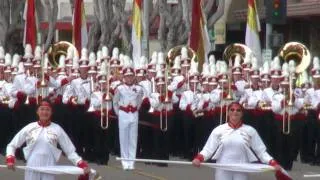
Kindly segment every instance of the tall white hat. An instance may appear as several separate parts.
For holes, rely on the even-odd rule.
[[[6,53],[5,58],[5,63],[4,64],[5,68],[4,72],[6,73],[10,73],[11,71],[11,55],[8,53]]]

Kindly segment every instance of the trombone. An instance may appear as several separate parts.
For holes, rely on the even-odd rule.
[[[26,81],[31,75],[29,67],[26,72],[26,79],[25,77]],[[25,103],[25,105],[29,105],[30,104],[29,99],[29,95],[27,95]],[[36,85],[35,84],[35,86],[36,86]]]
[[[156,89],[155,84],[155,79],[156,78],[152,77],[151,82],[151,93],[154,93]],[[154,111],[154,109],[151,105],[150,108],[148,112],[149,113],[153,113]]]
[[[168,127],[167,128],[168,120],[168,113],[167,108],[168,104],[170,101],[168,93],[168,87],[167,89],[168,81],[168,71],[166,67],[165,72],[165,95],[164,106],[165,114],[164,125],[163,122],[163,118],[162,111],[161,109],[160,116],[160,130],[164,132],[166,132]],[[160,90],[160,96],[162,93],[160,88]]]
[[[102,96],[102,101],[100,109],[101,116],[99,117],[101,118],[100,121],[101,128],[105,130],[108,129],[109,125],[109,113],[108,106],[109,108],[109,103],[112,99],[110,95],[110,79],[109,81],[110,73],[110,63],[108,61],[104,61],[106,62],[106,68],[107,72],[106,81],[106,98],[105,96],[104,100]],[[105,114],[106,116],[105,121],[106,121],[104,125],[104,123],[103,114],[104,116],[103,109],[102,105],[105,100],[106,107],[105,108],[106,113]],[[101,91],[102,89],[102,84],[101,86]]]
[[[41,77],[40,88],[39,86],[40,90],[40,95],[42,99],[47,96],[47,92],[45,88],[47,87],[47,84],[45,80],[45,58],[43,53],[45,52],[43,51],[42,51],[41,66]],[[37,92],[37,104],[39,104],[39,96]],[[43,50],[43,48],[41,49]]]
[[[287,107],[286,105],[286,92],[284,89],[284,111],[282,125],[282,130],[283,134],[288,135],[290,134],[291,130],[291,118],[290,111],[292,110],[293,104],[293,80],[291,72],[289,75],[289,90],[288,94],[289,98]],[[286,117],[286,111],[288,115],[287,119]]]

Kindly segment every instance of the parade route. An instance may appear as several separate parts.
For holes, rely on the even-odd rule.
[[[169,165],[168,167],[160,167],[153,165],[146,165],[143,163],[137,163],[135,171],[124,171],[122,170],[120,162],[116,161],[114,156],[111,156],[108,166],[99,165],[90,163],[90,167],[96,170],[103,178],[101,179],[112,180],[177,180],[181,179],[188,180],[195,180],[199,179],[206,180],[210,180],[214,179],[214,170],[206,167],[197,168],[190,166]],[[293,170],[289,172],[292,177],[296,180],[309,179],[319,179],[317,178],[303,178],[303,174],[309,174],[320,173],[319,167],[295,162],[294,165]],[[23,170],[17,170],[13,172],[6,169],[1,169],[0,176],[0,180],[18,180],[23,179]],[[254,179],[264,180],[268,180],[275,179],[272,173],[266,172],[268,173],[257,174],[253,174],[250,176],[250,180],[256,180]],[[65,175],[61,176],[57,176],[56,180],[71,180],[77,178],[74,176]],[[70,165],[70,163],[64,156],[59,163],[65,165],[65,164]],[[6,159],[2,156],[0,156],[0,159],[3,165]],[[24,165],[22,161],[18,161],[17,165]]]

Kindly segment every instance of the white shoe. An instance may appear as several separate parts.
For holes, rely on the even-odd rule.
[[[135,169],[134,166],[130,166],[129,165],[128,170],[134,170]]]

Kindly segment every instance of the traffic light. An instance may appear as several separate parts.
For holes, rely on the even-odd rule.
[[[266,21],[267,23],[276,24],[284,24],[286,23],[287,9],[287,0],[267,0],[265,1],[266,5]]]

